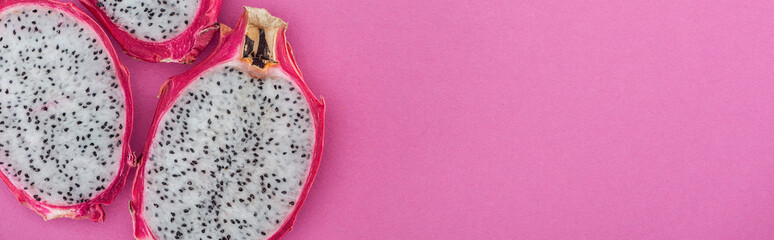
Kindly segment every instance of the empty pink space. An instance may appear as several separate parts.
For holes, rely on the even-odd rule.
[[[262,7],[289,22],[288,37],[309,87],[327,102],[325,148],[318,176],[294,228],[284,239],[774,239],[774,14],[774,3],[763,1],[502,1],[226,1],[219,21],[233,27],[244,5]],[[128,184],[113,204],[105,206],[105,223],[61,219],[46,221],[18,203],[8,189],[0,188],[0,239],[133,239],[128,205],[130,188]],[[132,148],[138,151],[144,142],[162,82],[192,67],[179,64],[151,64],[119,54],[131,75],[136,111]],[[213,51],[214,41],[203,55]]]

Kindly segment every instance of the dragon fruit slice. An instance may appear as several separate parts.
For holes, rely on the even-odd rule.
[[[278,239],[291,229],[297,213],[304,201],[318,168],[323,144],[323,125],[324,103],[316,99],[303,80],[285,38],[286,22],[269,14],[265,9],[247,8],[234,30],[222,25],[220,43],[213,54],[188,72],[170,79],[162,89],[160,100],[133,186],[133,200],[130,205],[135,225],[135,236],[140,239]]]
[[[201,51],[207,46],[217,29],[217,18],[220,11],[222,0],[97,0],[81,0],[81,2],[114,37],[128,55],[141,60],[152,62],[172,62],[189,63],[193,62]]]
[[[125,184],[131,158],[128,142],[132,125],[132,101],[127,71],[120,62],[106,35],[92,19],[73,5],[47,0],[18,0],[0,2],[0,178],[22,203],[48,220],[62,217],[103,221],[104,214],[100,204],[109,204]]]

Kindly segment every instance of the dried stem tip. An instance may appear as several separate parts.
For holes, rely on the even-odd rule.
[[[284,21],[271,15],[267,10],[260,8],[245,7],[245,11],[247,22],[245,34],[245,38],[242,57],[251,64],[263,69],[272,64],[278,63],[277,57],[275,52],[276,46],[276,41],[278,34],[282,34],[287,25]]]

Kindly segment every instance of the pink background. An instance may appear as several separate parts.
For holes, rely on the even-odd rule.
[[[225,0],[220,21],[233,26],[243,4],[267,8],[290,23],[288,36],[310,88],[328,102],[325,151],[319,175],[294,229],[284,239],[774,239],[774,13],[772,1],[602,1],[407,1],[241,1]],[[132,239],[132,227],[127,205],[130,198],[128,185],[112,205],[105,206],[107,221],[101,224],[61,219],[47,222],[17,202],[7,189],[0,189],[0,239]],[[149,125],[160,85],[169,77],[183,72],[191,66],[140,62],[120,54],[131,73],[136,101],[136,129],[131,146],[140,149]]]

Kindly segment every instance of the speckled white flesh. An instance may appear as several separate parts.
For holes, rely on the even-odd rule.
[[[275,232],[287,217],[299,198],[309,170],[314,140],[314,125],[310,116],[308,103],[294,83],[281,77],[253,78],[233,67],[226,65],[212,68],[182,92],[171,109],[162,118],[145,167],[144,210],[148,225],[158,239],[265,239]]]
[[[45,7],[24,5],[5,10],[0,16],[0,170],[19,188],[24,190],[38,201],[56,205],[71,205],[89,200],[105,190],[117,176],[122,155],[125,114],[125,96],[116,77],[116,69],[98,35],[85,24],[66,13]]]
[[[174,38],[185,30],[193,21],[200,4],[200,0],[100,0],[97,5],[105,11],[106,15],[117,25],[123,30],[138,38],[146,41],[161,42]]]

